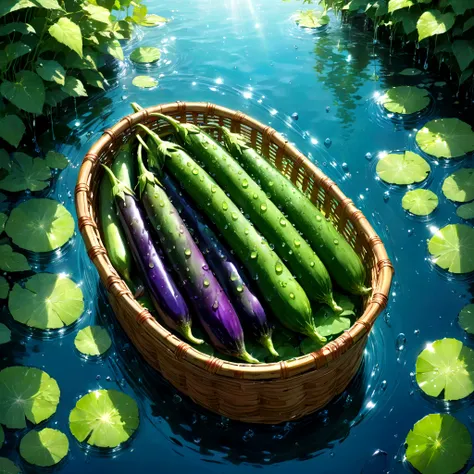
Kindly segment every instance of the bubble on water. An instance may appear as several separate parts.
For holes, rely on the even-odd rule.
[[[101,375],[96,375],[96,380],[101,380]]]
[[[347,172],[349,169],[349,167],[347,163],[345,162],[343,162],[341,166],[343,170]]]
[[[182,402],[182,397],[180,395],[176,394],[174,394],[173,397],[173,402],[177,404],[178,403]]]
[[[370,159],[371,161],[373,157],[372,153],[368,152],[367,154],[366,152],[365,158],[370,161]]]
[[[294,112],[291,116],[292,119],[296,121],[297,119],[298,121],[299,117],[298,113]]]
[[[246,442],[253,438],[254,436],[254,431],[250,429],[249,428],[244,434],[242,438],[243,441]]]
[[[333,141],[329,138],[326,138],[324,142],[324,144],[328,149],[331,146],[332,142]]]
[[[112,379],[110,376],[107,376],[106,379],[106,381],[110,382]]]
[[[330,110],[330,106],[326,106],[325,111],[326,109],[327,114]]]
[[[409,237],[413,235],[413,229],[409,229],[408,228],[407,233]]]
[[[420,330],[419,329],[415,329],[414,331],[414,335],[419,335],[420,334]]]
[[[380,385],[380,389],[383,391],[385,391],[387,387],[387,381],[385,380],[383,380]]]
[[[390,198],[390,193],[389,191],[385,191],[383,194],[383,198],[386,203]]]
[[[406,341],[406,337],[404,333],[400,333],[397,337],[396,339],[396,343],[395,343],[397,351],[402,351],[405,349]]]

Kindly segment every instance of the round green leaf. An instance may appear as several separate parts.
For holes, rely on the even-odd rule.
[[[25,256],[19,253],[13,251],[12,247],[7,244],[2,244],[0,247],[0,270],[9,272],[13,272],[26,271],[31,269],[31,268]]]
[[[60,85],[64,85],[65,81],[65,71],[62,65],[56,61],[52,60],[45,60],[40,58],[36,64],[36,72],[43,80],[47,81],[54,82]]]
[[[456,118],[449,118],[445,119],[436,119],[429,122],[421,129],[416,133],[416,141],[421,150],[430,155],[440,158],[454,158],[463,156],[468,153],[474,151],[474,133],[468,124]]]
[[[468,304],[461,310],[459,314],[458,319],[459,324],[463,330],[472,335],[474,335],[474,304]]]
[[[0,276],[0,299],[6,299],[10,290],[9,285],[6,279],[2,276]]]
[[[474,199],[474,168],[462,168],[447,177],[443,183],[442,190],[446,197],[452,201],[461,202],[467,202]]]
[[[144,17],[139,19],[137,22],[139,25],[147,27],[152,27],[168,22],[169,20],[161,16],[154,14],[148,14]]]
[[[48,152],[45,158],[46,163],[48,167],[55,169],[63,169],[67,167],[69,163],[69,162],[66,156],[60,153],[53,151],[48,151]]]
[[[428,244],[428,249],[433,257],[433,262],[442,268],[457,274],[470,272],[474,270],[474,228],[463,224],[450,224],[443,228],[438,230],[436,234],[431,238]]]
[[[416,76],[422,74],[422,71],[418,69],[414,68],[406,68],[399,73],[399,75],[410,76]]]
[[[470,395],[474,390],[474,351],[469,348],[456,339],[448,338],[435,341],[419,354],[416,363],[416,380],[422,391],[428,395],[437,397],[443,392],[443,399],[448,401],[461,399]]]
[[[24,287],[17,283],[10,293],[8,304],[9,310],[15,320],[30,327],[41,329],[55,329],[72,324],[80,317],[84,310],[84,304],[82,291],[74,282],[65,276],[46,273],[40,273],[32,276],[25,282]]]
[[[0,27],[0,36],[6,36],[12,34],[10,33],[15,33],[23,35],[36,34],[35,29],[30,25],[26,23],[12,22],[4,25]]]
[[[47,419],[55,413],[57,406],[59,402],[60,392],[57,382],[45,372],[39,369],[29,367],[17,366],[4,368],[0,373],[0,423],[9,428],[16,429],[26,428],[26,422],[25,418],[31,422],[37,424]]]
[[[21,440],[19,449],[22,457],[30,464],[42,467],[47,467],[52,466],[58,463],[67,455],[69,448],[69,441],[65,434],[58,430],[49,428],[45,428],[40,431],[33,430],[27,433]]]
[[[377,162],[376,171],[379,177],[384,181],[391,184],[402,185],[406,185],[420,182],[425,180],[431,170],[427,161],[417,154],[410,151],[402,153],[394,153],[386,155]]]
[[[51,199],[31,199],[22,203],[12,210],[6,226],[6,231],[16,245],[27,250],[35,252],[46,252],[54,250],[66,244],[73,235],[74,231],[74,219],[67,209],[58,202]]]
[[[26,130],[25,126],[20,118],[16,115],[6,115],[0,119],[0,137],[6,141],[11,145],[16,148],[19,144]]]
[[[0,86],[0,93],[9,101],[19,108],[27,112],[38,114],[42,113],[43,106],[45,99],[45,91],[42,79],[36,74],[30,71],[24,70],[16,74],[15,82],[4,80]]]
[[[21,472],[19,468],[10,460],[8,458],[0,457],[0,473],[3,474],[21,474]]]
[[[138,47],[131,53],[130,58],[133,62],[140,63],[152,63],[157,61],[160,59],[161,53],[159,49],[155,47]]]
[[[8,216],[4,213],[0,213],[0,234],[3,233],[5,226],[6,220],[7,222]]]
[[[139,426],[139,414],[136,402],[129,396],[121,392],[113,390],[98,390],[87,394],[77,401],[75,408],[71,412],[69,418],[69,424],[71,432],[80,442],[86,441],[89,445],[112,448],[128,440]]]
[[[8,175],[0,181],[0,189],[11,192],[17,192],[26,190],[37,191],[42,190],[48,186],[51,173],[49,168],[44,160],[39,158],[33,158],[21,152],[15,152],[9,163]]]
[[[429,105],[430,99],[428,92],[424,89],[412,86],[400,86],[396,87],[393,87],[386,92],[380,99],[380,103],[384,106],[384,108],[391,112],[401,114],[412,114],[420,111]]]
[[[424,12],[419,18],[417,22],[418,38],[419,41],[432,36],[442,34],[451,29],[454,24],[455,16],[453,12],[442,13],[438,10],[430,10]]]
[[[104,354],[111,346],[112,342],[106,329],[99,326],[88,326],[79,331],[74,341],[75,347],[83,354],[91,356],[98,356]]]
[[[457,208],[456,213],[460,218],[467,220],[474,219],[474,200],[473,202],[465,204],[462,205]]]
[[[314,313],[314,318],[317,329],[320,335],[327,337],[337,335],[350,328],[352,324],[350,319],[355,316],[354,309],[354,303],[345,295],[335,293],[334,296],[336,303],[344,309],[341,313],[337,313],[327,306],[322,306]]]
[[[308,354],[317,351],[323,347],[323,344],[320,343],[309,337],[306,337],[301,341],[300,346],[300,350],[302,354]]]
[[[466,463],[471,455],[472,445],[471,438],[466,427],[452,416],[447,414],[430,414],[417,422],[407,435],[406,442],[406,457],[409,463],[423,474],[453,474],[459,471]]]
[[[157,80],[149,76],[137,76],[132,80],[132,84],[140,88],[150,88],[154,87],[158,84]]]
[[[392,13],[398,10],[411,7],[415,3],[411,0],[389,0],[388,5],[388,13]]]
[[[0,323],[0,345],[3,344],[10,342],[11,338],[11,332],[9,328],[2,323]]]
[[[295,20],[298,26],[306,28],[315,29],[328,24],[330,20],[328,15],[324,14],[324,12],[315,10],[307,10],[305,11],[299,11],[296,16]]]
[[[415,215],[420,216],[425,216],[431,214],[435,210],[438,205],[438,198],[435,193],[429,190],[421,189],[408,191],[403,197],[402,200],[402,207],[406,210]]]
[[[59,18],[59,20],[48,29],[50,35],[58,41],[77,53],[82,59],[83,53],[83,47],[82,36],[80,27],[65,16]]]

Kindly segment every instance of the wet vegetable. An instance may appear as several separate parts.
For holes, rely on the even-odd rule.
[[[154,244],[145,224],[144,218],[130,189],[118,180],[109,168],[103,165],[112,183],[112,192],[119,214],[120,220],[130,246],[134,259],[141,271],[159,314],[168,325],[178,331],[188,340],[195,343],[203,342],[193,337],[191,330],[191,318],[185,301],[164,266],[162,261],[155,248]]]
[[[222,286],[229,296],[236,309],[244,329],[250,331],[255,338],[273,355],[278,355],[274,348],[271,336],[272,330],[266,316],[265,311],[257,297],[252,292],[245,278],[239,268],[239,264],[229,251],[222,244],[214,233],[175,186],[168,176],[164,175],[161,179],[171,200],[180,213],[187,226],[192,229],[198,242],[198,246],[205,255],[206,260]]]
[[[209,268],[205,259],[161,185],[151,172],[146,169],[142,157],[142,143],[138,148],[139,185],[140,197],[152,226],[159,238],[161,246],[166,257],[179,277],[182,287],[214,346],[221,351],[250,363],[259,362],[245,350],[243,330],[237,315],[227,296],[219,283]]]
[[[149,164],[159,170],[163,166],[179,181],[194,201],[200,205],[202,210],[219,229],[226,241],[242,262],[268,301],[274,313],[284,325],[293,330],[307,335],[323,342],[327,340],[318,334],[312,318],[310,303],[304,291],[268,244],[225,193],[205,171],[179,146],[174,143],[162,141],[156,134],[142,125],[138,125],[150,134],[156,145],[157,157],[162,161],[152,160],[154,155],[149,155]]]
[[[245,139],[240,135],[232,134],[227,130],[222,128],[227,148],[239,161],[254,178],[258,180],[262,188],[279,207],[287,214],[289,218],[317,252],[322,261],[329,271],[331,275],[341,287],[353,294],[366,294],[371,290],[365,286],[366,272],[361,260],[347,241],[313,204],[309,199],[272,165],[246,144]]]

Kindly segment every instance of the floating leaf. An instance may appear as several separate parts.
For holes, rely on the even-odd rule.
[[[21,472],[19,468],[10,460],[8,458],[0,457],[0,473],[5,474],[21,474]]]
[[[406,68],[399,73],[399,75],[410,76],[414,76],[421,75],[423,72],[421,70],[414,68]]]
[[[465,204],[462,205],[457,208],[456,212],[457,216],[463,219],[467,220],[474,219],[474,200],[473,202]]]
[[[419,354],[416,363],[416,380],[422,391],[428,395],[437,397],[443,392],[443,399],[448,401],[461,399],[470,395],[474,390],[474,351],[469,348],[456,339],[448,338],[435,341]]]
[[[67,167],[69,163],[69,162],[66,156],[61,153],[53,151],[48,151],[45,158],[46,163],[48,167],[55,169],[63,169]]]
[[[99,326],[87,326],[79,331],[74,341],[75,346],[80,353],[90,356],[98,356],[104,354],[111,346],[112,342],[106,329]]]
[[[67,18],[63,16],[54,24],[48,30],[51,36],[58,41],[77,53],[81,58],[83,54],[83,46],[81,30],[79,26]]]
[[[431,214],[435,210],[438,205],[438,198],[435,193],[429,190],[422,189],[418,189],[409,191],[404,195],[402,201],[402,205],[403,209],[407,210],[412,214],[419,216],[425,216]]]
[[[37,424],[47,419],[54,414],[59,401],[60,391],[56,381],[45,372],[37,368],[18,366],[4,368],[0,373],[0,422],[9,428],[18,429],[26,428],[26,423],[25,418],[31,422]]]
[[[428,249],[433,257],[433,262],[442,268],[456,274],[467,273],[474,270],[474,228],[463,224],[451,224],[439,230],[430,240],[428,244]]]
[[[34,28],[30,25],[26,23],[12,22],[1,26],[0,29],[0,36],[6,36],[12,33],[16,33],[24,35],[27,34],[35,34],[36,32]]]
[[[454,158],[463,156],[468,153],[474,151],[474,133],[468,124],[456,118],[448,118],[446,119],[436,119],[429,122],[421,129],[416,133],[416,142],[423,152],[439,158]]]
[[[15,82],[4,80],[0,86],[0,93],[8,100],[16,106],[24,111],[36,114],[41,114],[45,98],[45,92],[42,79],[36,74],[30,71],[24,70],[16,74]]]
[[[113,448],[128,440],[139,426],[139,414],[136,402],[126,394],[113,390],[98,390],[87,394],[77,401],[75,408],[71,412],[69,418],[69,424],[72,434],[81,442],[85,441],[90,445],[101,447]]]
[[[4,213],[0,213],[0,234],[3,233],[5,226],[6,220],[7,222],[8,216]]]
[[[51,173],[49,168],[43,159],[33,158],[21,152],[17,152],[13,154],[13,158],[9,163],[8,175],[0,181],[0,189],[11,192],[15,192],[27,190],[36,191],[42,190],[48,186]]]
[[[0,118],[0,137],[6,141],[11,145],[16,148],[19,144],[24,134],[25,130],[25,126],[20,118],[16,115],[7,115]]]
[[[157,80],[149,76],[145,76],[141,75],[143,76],[137,76],[132,80],[132,84],[140,88],[150,88],[154,87],[158,84]]]
[[[84,310],[84,304],[82,291],[73,281],[66,277],[49,273],[40,273],[32,276],[25,282],[24,287],[17,283],[11,291],[8,304],[9,310],[15,320],[25,325],[39,329],[55,329],[72,324],[80,317]]]
[[[466,463],[471,455],[472,445],[469,433],[466,427],[452,416],[447,414],[430,414],[416,423],[407,435],[406,442],[406,457],[410,464],[423,474],[453,474],[459,471]]]
[[[342,313],[337,313],[327,306],[323,306],[314,313],[314,320],[319,334],[326,337],[337,335],[350,328],[352,324],[350,319],[355,316],[354,309],[354,304],[347,296],[339,294],[335,294],[334,297],[337,304],[343,308]]]
[[[147,14],[142,18],[137,21],[137,25],[138,24],[145,27],[152,27],[168,22],[169,20],[161,16],[154,14]]]
[[[414,2],[411,0],[389,0],[388,5],[388,13],[392,13],[396,11],[401,9],[408,8],[414,5]]]
[[[324,26],[328,24],[330,20],[328,15],[321,11],[313,10],[299,11],[295,17],[295,20],[299,27],[314,29]]]
[[[57,429],[45,428],[39,431],[33,430],[27,433],[21,440],[19,450],[22,457],[29,463],[36,466],[45,467],[53,466],[59,462],[67,455],[69,448],[69,442],[66,435]]]
[[[67,76],[65,80],[65,84],[60,89],[67,94],[72,97],[86,97],[87,95],[86,89],[80,80],[76,78],[71,76]]]
[[[376,167],[376,171],[379,177],[384,181],[391,184],[402,185],[407,185],[424,181],[427,177],[431,170],[427,161],[417,154],[410,151],[402,153],[395,153],[387,154],[379,160]]]
[[[451,200],[457,202],[467,202],[474,199],[474,168],[461,168],[446,178],[443,183],[442,190],[446,197]]]
[[[0,323],[0,345],[8,343],[11,339],[11,332],[9,328],[5,325],[2,323]]]
[[[10,290],[9,284],[5,278],[6,277],[0,276],[0,299],[6,299]]]
[[[458,317],[459,324],[468,334],[474,335],[474,304],[468,304],[461,310]]]
[[[133,62],[140,63],[152,63],[157,61],[160,59],[161,53],[159,49],[155,47],[138,47],[131,53],[130,58]]]
[[[26,271],[31,269],[31,268],[25,256],[19,253],[13,251],[12,247],[7,244],[0,244],[0,270],[8,272],[13,272]]]
[[[47,81],[54,82],[60,85],[64,85],[65,81],[65,71],[62,65],[56,61],[52,60],[45,60],[40,58],[36,64],[36,72],[43,80]]]
[[[454,26],[455,16],[452,12],[442,13],[437,10],[430,10],[424,12],[417,21],[418,38],[419,42],[426,38],[444,33]]]
[[[6,231],[16,245],[27,250],[34,252],[47,252],[59,248],[68,242],[74,233],[74,219],[67,209],[57,201],[50,199],[31,199],[22,203],[12,210],[6,226]]]
[[[412,86],[400,86],[396,87],[393,87],[386,92],[380,99],[380,103],[384,106],[384,108],[391,112],[401,114],[412,114],[420,111],[429,105],[430,99],[428,92],[424,89]]]

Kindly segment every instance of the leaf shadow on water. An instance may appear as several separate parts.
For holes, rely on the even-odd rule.
[[[175,450],[181,455],[183,449],[189,449],[202,455],[205,462],[221,464],[225,463],[263,465],[275,464],[294,459],[303,460],[316,457],[348,437],[352,427],[358,424],[364,416],[365,389],[367,371],[363,364],[352,382],[345,392],[323,409],[300,420],[274,425],[261,425],[244,423],[231,420],[206,410],[178,391],[157,372],[148,365],[133,346],[106,304],[104,298],[99,298],[101,325],[108,328],[117,349],[113,364],[119,380],[123,378],[131,387],[143,406],[149,407],[151,412],[148,418],[157,428],[166,422],[173,434],[169,439],[176,446]],[[98,293],[104,294],[101,288]]]

